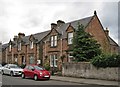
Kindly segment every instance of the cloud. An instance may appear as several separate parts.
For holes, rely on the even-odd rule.
[[[94,10],[97,10],[98,16],[100,19],[104,27],[108,27],[110,30],[110,34],[117,42],[117,35],[114,33],[117,33],[117,25],[116,19],[117,21],[116,8],[117,8],[116,5],[118,3],[105,3],[101,1],[96,1],[92,0],[92,2],[91,2],[87,0],[83,1],[75,0],[64,1],[62,0],[58,1],[54,0],[0,0],[0,30],[2,33],[1,35],[5,38],[0,38],[3,42],[7,42],[15,35],[20,32],[22,32],[28,35],[35,33],[36,33],[51,29],[50,28],[50,24],[53,22],[55,22],[60,19],[66,22],[68,22],[80,19],[84,17],[90,16],[93,15]]]

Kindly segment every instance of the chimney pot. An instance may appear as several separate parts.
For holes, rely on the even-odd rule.
[[[65,22],[61,20],[59,20],[58,19],[57,24],[58,27],[64,24],[65,24]]]
[[[15,35],[13,39],[13,41],[17,41],[18,36]]]
[[[23,33],[18,33],[19,38],[21,38],[25,36],[25,34]]]
[[[109,31],[107,27],[106,28],[105,32],[108,37],[109,35]]]
[[[56,29],[57,25],[58,24],[52,23],[51,24],[51,29],[54,29],[52,28]]]

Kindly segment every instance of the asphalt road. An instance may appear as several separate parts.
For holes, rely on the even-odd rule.
[[[35,81],[32,79],[23,79],[20,77],[13,77],[5,75],[3,75],[2,78],[2,87],[25,87],[23,86],[28,87],[117,87],[115,86],[106,86],[98,85],[86,84],[82,84],[67,82],[60,81],[50,80],[43,80]]]

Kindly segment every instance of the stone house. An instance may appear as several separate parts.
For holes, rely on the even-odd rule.
[[[39,62],[42,65],[48,63],[51,68],[53,67],[57,67],[60,71],[62,62],[71,62],[73,58],[71,54],[72,52],[71,46],[72,44],[72,39],[75,31],[76,31],[78,24],[78,23],[83,24],[85,28],[85,31],[92,35],[94,39],[98,41],[98,42],[101,46],[101,48],[104,53],[109,53],[111,54],[116,53],[116,55],[119,51],[119,47],[117,43],[109,36],[109,31],[108,29],[104,29],[95,11],[93,16],[88,17],[78,20],[66,23],[64,21],[60,20],[57,21],[57,23],[51,23],[51,29],[47,31],[39,33],[28,35],[30,36],[25,36],[25,34],[23,33],[19,33],[17,37],[16,35],[13,39],[13,41],[10,40],[8,44],[3,44],[2,50],[3,48],[3,58],[4,62],[8,63],[12,63],[16,62],[20,65],[25,64],[35,64]]]

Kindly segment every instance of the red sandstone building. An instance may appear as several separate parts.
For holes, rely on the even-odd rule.
[[[95,11],[94,14],[94,15],[89,17],[74,21],[67,23],[63,22],[65,21],[58,20],[56,24],[55,23],[51,23],[51,29],[48,31],[43,32],[29,35],[30,36],[25,36],[25,34],[23,33],[19,33],[17,37],[16,35],[13,39],[13,41],[10,40],[9,43],[5,44],[2,45],[2,61],[8,63],[13,63],[17,62],[19,65],[26,64],[34,64],[38,62],[38,61],[43,65],[47,63],[51,66],[49,67],[57,67],[60,69],[59,65],[61,65],[63,61],[64,62],[71,62],[73,58],[71,55],[72,51],[71,47],[72,41],[73,36],[76,29],[77,29],[78,23],[83,24],[85,27],[85,31],[89,33],[93,36],[94,39],[98,41],[98,42],[101,46],[102,51],[105,53],[114,54],[118,53],[119,46],[118,45],[109,35],[109,33],[108,29],[104,29]],[[64,59],[61,59],[62,58]]]

